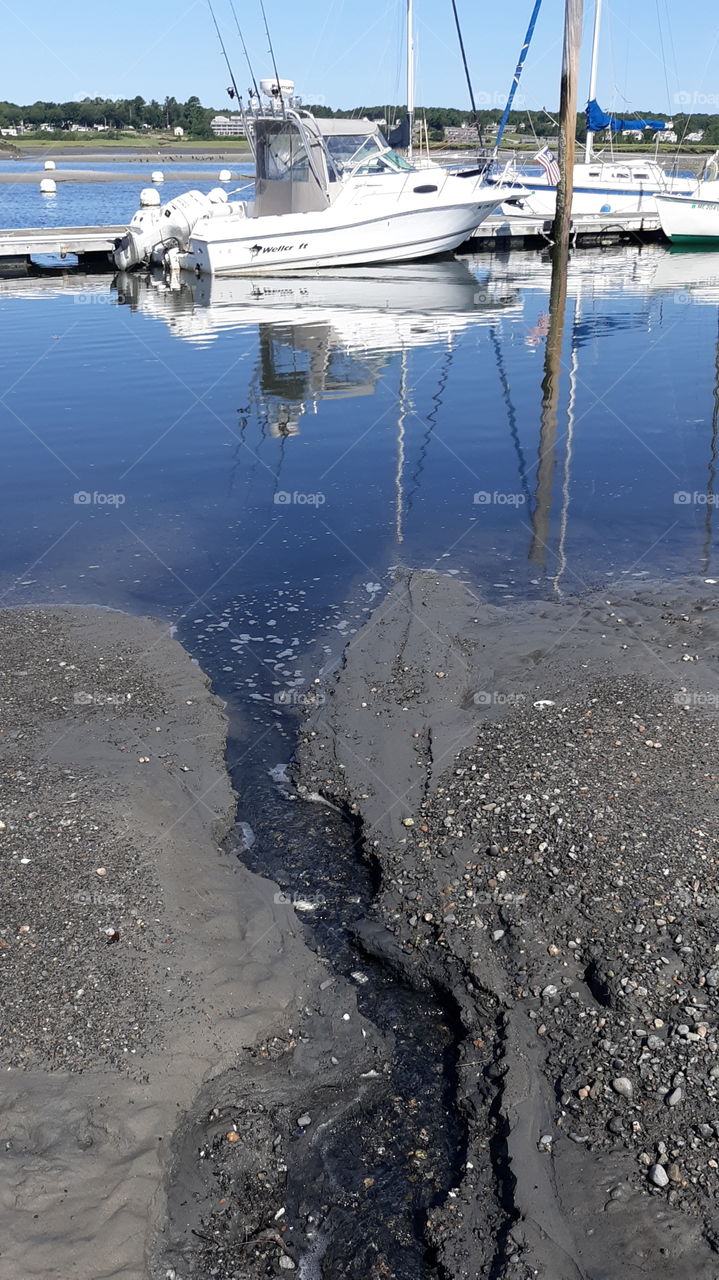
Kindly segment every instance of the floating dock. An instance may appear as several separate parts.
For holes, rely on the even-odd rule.
[[[571,244],[576,247],[594,247],[632,241],[646,243],[663,238],[658,215],[632,213],[619,215],[615,214],[578,215],[571,220]],[[552,219],[520,215],[508,217],[496,213],[485,220],[463,248],[473,251],[502,248],[531,248],[552,245]]]
[[[108,262],[116,239],[125,234],[126,225],[98,227],[52,227],[31,229],[27,228],[0,230],[0,272],[27,265],[36,257],[57,257],[63,260],[72,254],[88,265],[101,265]]]

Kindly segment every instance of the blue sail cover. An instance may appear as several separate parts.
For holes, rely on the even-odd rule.
[[[608,115],[602,111],[596,100],[590,100],[587,105],[586,116],[588,132],[597,132],[607,128],[615,132],[638,129],[650,129],[654,131],[664,130],[669,128],[668,122],[650,119],[623,119]]]

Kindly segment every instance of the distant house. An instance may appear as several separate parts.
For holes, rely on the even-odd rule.
[[[210,127],[213,135],[217,137],[238,136],[245,136],[245,131],[243,122],[241,116],[235,115],[231,116],[217,115],[210,121]]]
[[[672,130],[662,131],[655,135],[658,140],[670,143],[675,143],[679,140],[676,132]]]
[[[184,135],[184,129],[177,125],[174,129],[174,136],[181,139]]]
[[[695,143],[701,142],[704,136],[704,130],[699,130],[687,134],[685,140],[686,141],[692,143],[697,142]]]
[[[0,129],[0,136],[5,136],[18,137],[18,129],[15,127],[10,127],[6,128]]]
[[[644,136],[643,130],[639,129],[627,129],[622,131],[622,137],[633,140],[642,141]]]
[[[447,143],[459,144],[464,143],[477,143],[477,132],[476,127],[467,123],[461,125],[457,126],[446,126],[443,131],[444,141]]]

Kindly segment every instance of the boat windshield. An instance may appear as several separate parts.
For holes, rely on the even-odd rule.
[[[400,154],[387,146],[381,138],[373,136],[362,140],[361,145],[344,161],[343,170],[345,175],[359,176],[406,171],[411,171],[413,166]]]

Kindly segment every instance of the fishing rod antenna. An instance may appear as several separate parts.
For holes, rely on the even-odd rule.
[[[277,93],[281,103],[283,117],[286,116],[286,111],[284,99],[281,88],[275,56],[264,6],[263,0],[259,0],[260,7],[263,19],[273,66],[277,88]]]
[[[235,22],[251,78],[253,89],[256,98],[259,102],[260,96],[259,90],[247,47],[241,27],[235,9],[234,0],[230,0],[230,6]]]
[[[227,91],[231,99],[236,98],[239,106],[242,108],[242,100],[238,90],[235,78],[226,48],[214,10],[212,0],[207,0],[208,7],[210,11],[218,38],[231,80],[231,88]]]

